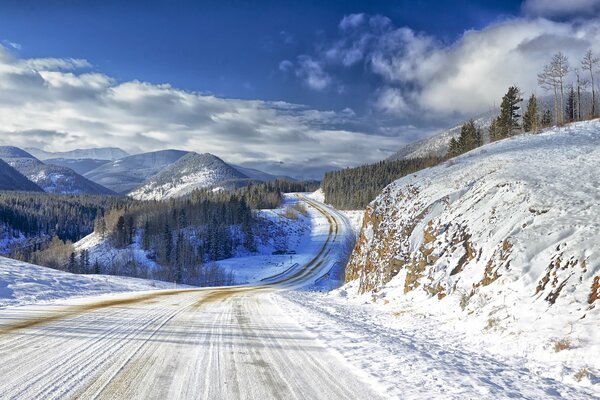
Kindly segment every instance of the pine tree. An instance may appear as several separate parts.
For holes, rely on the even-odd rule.
[[[72,273],[76,273],[77,271],[77,265],[75,252],[71,252],[69,258],[67,269],[68,271]]]
[[[571,86],[569,90],[566,103],[565,112],[567,120],[567,122],[571,122],[575,121],[577,116],[576,114],[577,110],[576,99],[576,95],[573,87]]]
[[[461,154],[458,140],[456,138],[452,137],[449,143],[448,156],[451,157],[455,157]]]
[[[538,129],[538,118],[537,103],[537,99],[533,93],[528,100],[527,109],[523,117],[523,129],[526,133],[531,131],[536,133]]]
[[[541,128],[549,128],[552,124],[552,115],[550,110],[548,109],[546,109],[543,114],[540,122]]]
[[[511,86],[503,97],[500,109],[500,114],[496,121],[496,135],[497,139],[501,139],[513,136],[520,127],[519,121],[520,115],[518,112],[520,108],[519,104],[522,100],[518,86]]]
[[[101,269],[100,265],[97,258],[96,260],[95,258],[94,267],[94,274],[99,274],[101,273]]]

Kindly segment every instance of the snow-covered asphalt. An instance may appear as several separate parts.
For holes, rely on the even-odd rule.
[[[382,398],[361,372],[346,364],[343,358],[298,324],[295,318],[278,305],[276,291],[312,283],[331,270],[331,253],[340,240],[338,236],[346,226],[340,215],[306,198],[329,222],[329,231],[315,255],[304,267],[264,286],[246,286],[226,288],[170,290],[69,300],[55,303],[8,308],[0,311],[0,398],[33,399],[59,398],[160,399],[374,399]]]

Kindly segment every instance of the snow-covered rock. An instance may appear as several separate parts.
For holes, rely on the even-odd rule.
[[[438,319],[471,331],[475,335],[501,336],[498,347],[511,343],[514,350],[531,352],[555,362],[566,362],[590,367],[599,376],[600,362],[596,356],[600,351],[600,336],[597,331],[600,314],[600,146],[600,120],[572,124],[536,135],[519,136],[484,146],[440,165],[403,178],[389,185],[367,208],[361,233],[346,271],[346,280],[353,282],[345,289],[352,294],[365,296],[399,310],[436,315]]]

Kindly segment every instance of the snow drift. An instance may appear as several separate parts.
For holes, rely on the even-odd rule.
[[[597,333],[600,303],[600,122],[596,120],[550,130],[538,135],[519,136],[482,147],[438,166],[403,178],[389,185],[367,208],[361,233],[346,270],[346,280],[355,294],[369,294],[375,300],[398,307],[441,316],[446,320],[472,321],[464,325],[476,332],[493,333],[518,342],[518,347],[553,355],[554,360],[585,362],[598,369],[598,363],[591,355],[600,352],[600,337]]]

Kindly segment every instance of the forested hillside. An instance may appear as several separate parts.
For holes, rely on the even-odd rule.
[[[31,253],[43,247],[52,237],[56,237],[63,241],[75,241],[92,232],[96,216],[118,204],[125,204],[132,201],[130,199],[112,196],[68,195],[60,195],[44,193],[14,192],[0,192],[0,236],[4,238],[7,245],[5,249],[9,256],[23,260],[30,260]],[[12,246],[10,244],[11,238],[22,238]]]
[[[279,207],[284,192],[316,190],[316,183],[276,180],[231,191],[196,191],[186,197],[164,201],[138,201],[127,197],[107,196],[71,196],[42,193],[20,193],[0,192],[0,236],[5,242],[4,252],[11,257],[49,267],[80,273],[111,273],[138,276],[147,276],[146,265],[134,265],[133,260],[117,266],[96,264],[94,259],[101,258],[99,254],[91,254],[85,250],[77,252],[72,244],[95,231],[100,239],[114,248],[121,249],[134,245],[147,252],[149,263],[158,265],[159,271],[153,275],[167,280],[192,283],[197,283],[204,263],[230,257],[237,251],[255,251],[254,235],[259,228],[253,210]]]
[[[321,184],[325,197],[325,201],[337,208],[350,210],[363,209],[380,193],[382,189],[390,183],[406,175],[438,164],[444,161],[446,157],[431,156],[433,157],[416,158],[404,160],[382,161],[378,163],[326,173]]]

